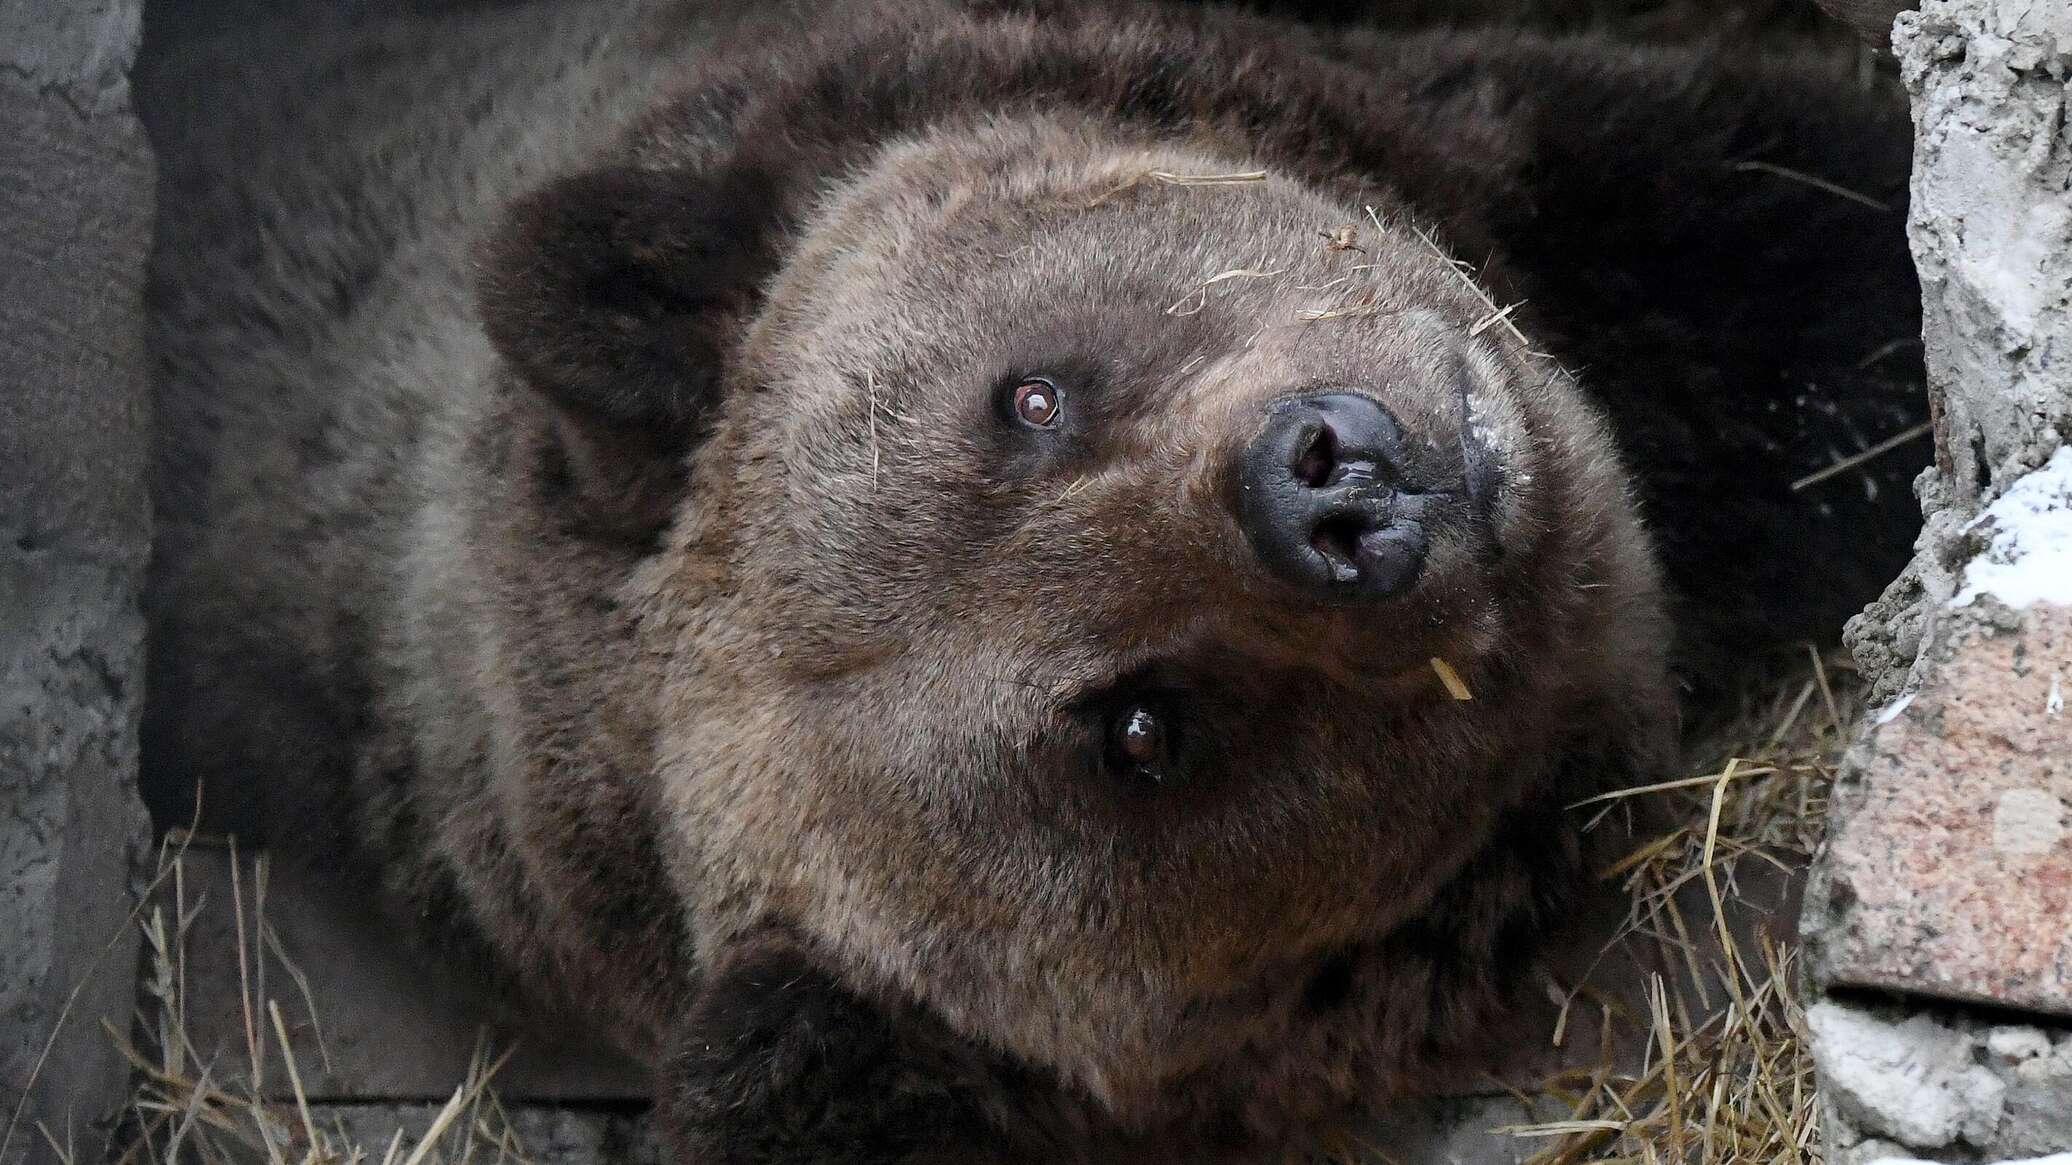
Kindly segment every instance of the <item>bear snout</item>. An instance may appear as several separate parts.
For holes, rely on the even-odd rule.
[[[1241,451],[1235,473],[1235,505],[1239,524],[1262,566],[1277,579],[1314,597],[1343,602],[1377,601],[1395,597],[1411,589],[1423,573],[1436,529],[1457,519],[1471,493],[1467,467],[1432,442],[1410,435],[1392,411],[1373,397],[1354,391],[1329,391],[1282,398],[1268,405],[1261,429]]]

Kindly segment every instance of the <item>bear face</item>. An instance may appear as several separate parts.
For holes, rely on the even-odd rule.
[[[218,476],[161,517],[152,748],[255,800],[272,838],[314,836],[396,912],[657,1063],[679,1155],[693,1161],[1150,1160],[1281,1142],[1331,1107],[1405,1088],[1499,1002],[1589,866],[1568,803],[1663,766],[1672,727],[1657,539],[1684,616],[1733,608],[1748,639],[1825,625],[1904,560],[1912,513],[1900,488],[1799,497],[1786,484],[1842,445],[1919,419],[1917,383],[1865,372],[1864,348],[1906,328],[1917,305],[1898,217],[1741,163],[1750,158],[1904,197],[1905,115],[1796,66],[1502,36],[1340,39],[1223,10],[1071,0],[755,7],[744,32],[637,64],[669,97],[612,148],[578,142],[647,103],[623,94],[612,114],[531,82],[484,81],[479,93],[543,93],[535,115],[467,92],[417,152],[391,167],[392,136],[293,184],[380,196],[290,200],[313,249],[259,240],[263,294],[222,298],[219,232],[172,235],[196,334],[228,334],[249,365],[173,345],[174,479],[210,463]],[[278,201],[237,151],[180,187],[206,214]],[[1838,556],[1823,531],[1859,525],[1877,534]],[[1541,346],[1578,369],[1615,435]],[[644,39],[604,36],[591,48],[641,55]],[[1457,673],[1474,699],[1454,700],[1431,661]]]
[[[947,129],[893,145],[822,197],[774,267],[722,376],[674,531],[648,567],[663,677],[655,771],[680,894],[708,951],[773,920],[805,932],[856,982],[926,1003],[963,1034],[1053,1069],[1118,1113],[1148,1114],[1172,1085],[1284,1025],[1312,966],[1379,939],[1419,911],[1566,754],[1654,750],[1667,686],[1657,582],[1600,420],[1559,370],[1496,327],[1484,298],[1417,229],[1283,175],[1190,185],[1184,175],[1258,174],[1256,160],[1149,144],[1095,124],[1043,116]],[[598,222],[594,184],[576,181],[530,221]],[[710,181],[657,171],[639,179],[663,189],[627,205],[675,207],[671,183]],[[1432,660],[1456,670],[1475,699],[1452,697]],[[536,338],[503,331],[527,368]],[[652,286],[690,283],[688,272],[644,274]],[[1367,991],[1390,989],[1379,971],[1354,978]]]

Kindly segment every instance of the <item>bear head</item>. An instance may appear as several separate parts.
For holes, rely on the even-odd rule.
[[[1400,978],[1362,953],[1425,911],[1513,813],[1557,834],[1561,791],[1660,757],[1669,713],[1659,583],[1603,420],[1406,208],[1269,165],[1221,141],[1172,142],[1063,110],[947,121],[800,177],[776,146],[685,149],[654,134],[600,169],[554,183],[518,206],[486,269],[483,316],[521,410],[549,431],[575,534],[629,546],[623,594],[654,682],[633,686],[659,845],[700,962],[771,924],[796,933],[857,991],[918,1002],[959,1034],[1046,1068],[1122,1115],[1149,1114],[1203,1072],[1279,1071],[1278,1043],[1302,1044],[1303,1072],[1346,1076],[1366,1054],[1341,1018],[1319,1036],[1317,992],[1373,1013]]]

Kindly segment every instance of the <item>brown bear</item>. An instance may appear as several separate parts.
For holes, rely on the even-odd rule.
[[[148,750],[160,810],[176,819],[197,784],[218,822],[329,864],[449,956],[647,1056],[678,1160],[765,1163],[1257,1160],[1418,1077],[1492,1016],[1585,875],[1576,798],[1661,775],[1674,757],[1677,670],[1702,680],[1723,647],[1827,632],[1903,559],[1911,516],[1902,457],[1796,492],[1791,482],[1919,418],[1916,299],[1901,228],[1908,139],[1903,111],[1823,63],[1489,33],[1387,37],[1192,6],[902,0],[822,6],[502,5],[395,23],[333,15],[312,33],[334,59],[315,72],[292,54],[228,75],[204,51],[148,76],[165,174],[152,286],[162,414]]]

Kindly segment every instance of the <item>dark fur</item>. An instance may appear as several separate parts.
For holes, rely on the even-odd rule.
[[[1668,764],[1674,723],[1655,544],[1699,669],[1719,645],[1826,633],[1905,556],[1908,458],[1797,494],[1787,483],[1919,416],[1914,354],[1864,359],[1917,327],[1900,214],[1908,141],[1901,111],[1801,61],[1741,62],[1585,41],[1321,32],[1213,9],[916,3],[708,21],[560,13],[556,40],[505,14],[402,114],[432,127],[416,171],[310,137],[254,162],[219,143],[172,140],[154,287],[167,402],[149,751],[159,776],[204,781],[232,823],[323,852],[535,1000],[576,1011],[663,1067],[664,1112],[687,1159],[770,1163],[1189,1159],[1265,1151],[1417,1077],[1485,1024],[1583,879],[1586,849],[1563,805]],[[1353,380],[1429,433],[1474,401],[1503,451],[1504,501],[1486,526],[1447,535],[1417,592],[1375,613],[1300,606],[1251,568],[1222,503],[1222,467],[1262,402],[1296,387]],[[1166,687],[1185,705],[1197,752],[1158,789],[1126,788],[1078,758],[1086,706]],[[987,386],[1037,366],[1073,382],[1073,426],[1038,444],[998,425]],[[1127,184],[1131,173],[1262,166],[1275,180],[1226,188]],[[1295,274],[1221,283],[1195,313],[1170,311],[1215,267],[1254,263],[1265,249]],[[1348,317],[1289,327],[1332,277],[1368,295]],[[1477,699],[1451,702],[1424,660],[1457,663]],[[1462,274],[1481,285],[1552,361],[1510,338]],[[268,215],[257,250],[223,246],[255,204]],[[1636,520],[1615,444],[1634,471],[1653,543]],[[1807,174],[1886,202],[1882,212],[1818,188]],[[541,42],[576,62],[529,78]],[[1577,368],[1611,430],[1554,367]],[[1358,252],[1320,237],[1350,223]]]

